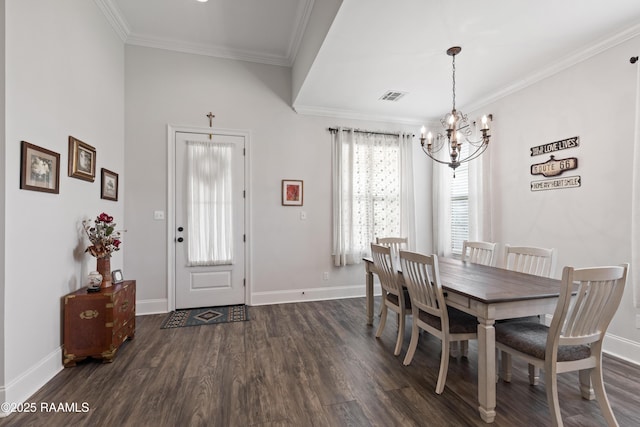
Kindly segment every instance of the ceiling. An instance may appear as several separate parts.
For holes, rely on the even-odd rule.
[[[585,1],[581,0],[455,0],[330,0],[339,7],[337,14],[318,18],[325,21],[328,32],[292,105],[300,113],[380,120],[418,122],[435,119],[452,108],[452,62],[445,52],[451,46],[462,46],[462,51],[456,58],[456,106],[465,110],[474,109],[640,34],[640,0]],[[294,64],[306,29],[310,22],[318,29],[317,21],[312,14],[314,0],[213,0],[203,3],[192,0],[98,0],[106,14],[127,44],[147,46],[290,67]],[[406,93],[396,102],[379,100],[388,90]],[[630,57],[640,52],[629,52]],[[319,4],[328,0],[315,0]]]

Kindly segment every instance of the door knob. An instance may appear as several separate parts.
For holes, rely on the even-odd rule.
[[[178,232],[183,232],[184,230],[185,229],[181,226],[177,228]]]
[[[185,240],[181,237],[179,237],[178,239],[177,237],[177,242],[182,242]]]

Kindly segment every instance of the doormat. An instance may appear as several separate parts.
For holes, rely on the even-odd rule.
[[[171,312],[161,325],[161,329],[175,328],[193,326],[216,324],[249,320],[247,305],[232,305],[230,306],[225,306],[185,309],[178,310]]]

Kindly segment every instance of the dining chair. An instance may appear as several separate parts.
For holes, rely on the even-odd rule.
[[[376,237],[376,244],[387,246],[391,247],[392,255],[397,259],[400,250],[407,249],[408,241],[408,237]]]
[[[407,249],[408,242],[408,238],[404,237],[376,237],[376,243],[381,245],[390,247],[392,252],[392,256],[396,262],[398,261],[399,251],[402,249]]]
[[[497,243],[477,241],[470,241],[464,240],[462,250],[462,261],[466,261],[477,264],[492,266],[494,265],[494,256]]]
[[[505,244],[504,268],[514,271],[541,276],[546,277],[550,277],[554,274],[557,252],[555,248],[550,249],[537,247],[513,246]]]
[[[408,291],[403,286],[397,270],[394,265],[394,258],[390,247],[371,243],[371,249],[374,267],[379,278],[382,290],[381,319],[376,334],[376,339],[382,335],[386,322],[388,310],[398,313],[398,334],[394,354],[396,357],[400,354],[402,347],[404,335],[406,316],[412,314],[411,302]]]
[[[495,337],[496,345],[500,350],[521,358],[543,370],[548,404],[554,426],[562,426],[557,385],[557,374],[578,370],[582,397],[588,400],[596,399],[609,427],[618,425],[609,403],[604,386],[602,372],[602,346],[607,328],[620,303],[626,282],[629,264],[617,266],[597,267],[576,269],[567,266],[563,269],[562,282],[559,299],[549,328],[537,322],[509,322],[495,325]]]
[[[403,278],[411,296],[412,312],[413,316],[411,341],[403,363],[406,366],[410,364],[414,356],[417,346],[421,329],[435,336],[441,340],[440,366],[436,388],[436,393],[441,394],[444,390],[448,369],[450,349],[450,343],[462,340],[477,339],[477,319],[473,316],[446,305],[439,275],[438,260],[436,255],[427,255],[406,251],[400,251],[400,256]]]
[[[463,243],[461,258],[463,262],[469,262],[477,264],[492,266],[494,265],[495,258],[494,256],[497,243],[478,241],[470,241],[464,240]],[[459,350],[456,344],[458,343],[453,343],[451,350],[451,355],[455,357],[459,354],[466,358],[468,354],[468,341],[463,340],[459,342]]]
[[[530,274],[546,277],[551,277],[555,271],[555,267],[557,252],[555,248],[547,248],[520,246],[512,246],[506,243],[504,253],[504,268],[510,270]],[[506,378],[510,377],[511,373],[511,362],[510,355],[503,353],[500,357],[503,372],[502,375]],[[535,365],[529,363],[529,381],[532,386],[538,384],[540,375],[539,370]],[[504,320],[501,322],[507,322],[515,320],[540,321],[540,316],[534,317]]]

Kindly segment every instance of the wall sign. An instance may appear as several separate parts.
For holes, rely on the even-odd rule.
[[[539,191],[560,189],[580,187],[581,185],[581,176],[569,176],[571,177],[533,181],[531,183],[531,191]]]
[[[540,155],[571,148],[578,147],[579,145],[579,137],[578,136],[570,138],[530,148],[532,156]]]
[[[560,159],[556,160],[554,155],[550,155],[550,159],[545,162],[531,165],[531,175],[542,175],[546,177],[551,177],[560,175],[565,172],[570,170],[577,169],[578,165],[578,159],[575,157]]]

